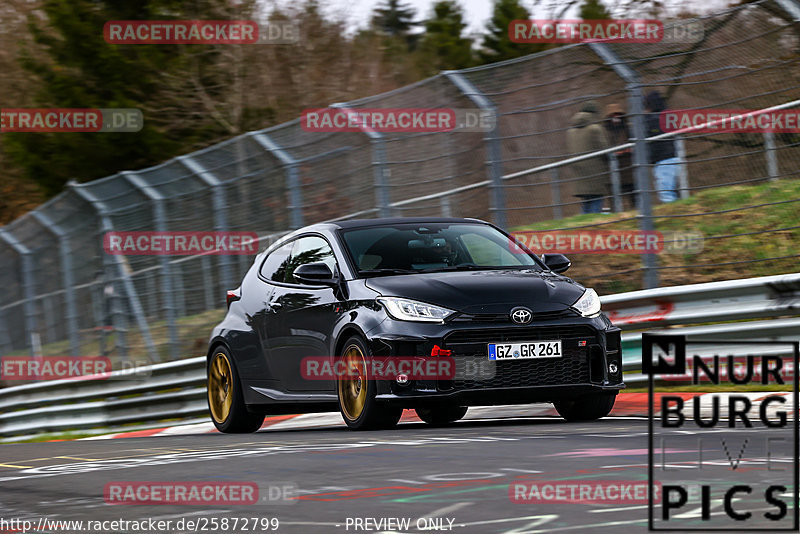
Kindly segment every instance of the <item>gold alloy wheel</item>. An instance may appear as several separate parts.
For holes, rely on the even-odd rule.
[[[229,416],[233,399],[233,391],[232,372],[230,363],[226,354],[219,352],[214,355],[209,368],[208,387],[208,394],[209,404],[212,416],[217,423],[222,424]]]
[[[343,375],[337,378],[338,393],[342,410],[347,420],[354,421],[362,414],[366,402],[367,392],[366,360],[360,346],[352,344],[345,349],[343,357]]]

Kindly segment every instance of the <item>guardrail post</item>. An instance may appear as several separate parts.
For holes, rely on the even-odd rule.
[[[618,58],[608,45],[594,42],[589,44],[591,49],[626,82],[626,90],[628,94],[628,115],[632,120],[634,142],[633,167],[639,209],[640,229],[647,232],[654,230],[650,193],[652,189],[648,159],[647,132],[643,107],[644,97],[638,74]],[[657,257],[655,253],[646,253],[642,255],[643,273],[643,284],[646,289],[658,287],[659,281],[657,266]]]
[[[621,183],[618,160],[615,153],[611,153],[609,156],[610,170],[612,193],[614,212],[619,213],[623,211],[623,205],[621,195]]]
[[[4,228],[0,228],[0,240],[4,241],[20,256],[21,264],[21,276],[23,285],[24,305],[24,315],[25,333],[32,356],[37,358],[37,322],[35,308],[35,293],[32,256],[33,253],[12,234]]]
[[[763,132],[767,169],[767,173],[770,181],[777,181],[779,176],[777,156],[774,132],[768,131]]]
[[[175,158],[197,176],[212,189],[212,202],[214,217],[214,229],[218,232],[228,232],[226,193],[222,181],[209,171],[196,160],[187,155]],[[218,256],[217,260],[220,276],[221,292],[231,288],[232,280],[231,276],[230,259],[228,255],[223,254]],[[202,258],[204,282],[208,288],[213,288],[213,278],[208,267],[207,255]],[[212,296],[213,301],[217,300]]]
[[[495,223],[498,227],[506,229],[507,225],[505,193],[503,182],[502,155],[502,148],[499,137],[499,120],[496,107],[492,101],[482,93],[459,71],[443,71],[443,75],[449,79],[467,98],[482,110],[490,113],[494,120],[493,129],[485,133],[484,140],[487,146],[487,165],[490,183],[492,204],[490,209],[493,213]]]
[[[30,215],[46,230],[51,233],[57,238],[59,245],[59,253],[62,275],[62,283],[65,293],[66,316],[65,316],[71,355],[77,357],[80,353],[80,343],[78,323],[78,315],[76,307],[72,261],[72,253],[67,232],[59,226],[48,216],[39,210],[33,210]]]
[[[303,201],[298,169],[298,161],[286,150],[278,144],[263,132],[249,132],[247,135],[253,138],[257,143],[276,157],[285,167],[286,179],[286,185],[288,193],[288,207],[290,224],[292,229],[296,229],[301,228],[304,224]]]
[[[168,256],[160,254],[159,258],[162,274],[162,288],[164,300],[164,306],[169,334],[170,356],[173,360],[179,358],[179,344],[176,319],[175,298],[172,276],[172,267]],[[154,217],[154,227],[157,232],[162,233],[167,232],[166,215],[164,208],[164,196],[134,172],[124,171],[120,174],[132,185],[146,196],[152,202]]]
[[[560,178],[560,174],[558,168],[554,168],[550,170],[551,182],[551,191],[553,206],[553,215],[554,219],[559,220],[563,218],[563,208],[561,199]]]
[[[678,175],[678,186],[680,198],[684,199],[689,198],[690,194],[688,179],[688,168],[685,144],[683,137],[677,135],[674,140],[676,148],[676,155],[680,161]]]
[[[102,252],[104,269],[109,280],[113,280],[112,271],[112,265],[116,267],[130,307],[145,345],[152,355],[157,354],[144,313],[133,283],[128,274],[126,265],[121,257],[117,255],[112,255]],[[101,221],[101,240],[103,235],[114,230],[108,207],[83,186],[71,180],[68,185],[73,192],[93,207]],[[121,336],[117,336],[119,344]]]
[[[392,216],[391,196],[389,192],[387,181],[391,174],[390,170],[387,166],[387,161],[385,143],[384,137],[382,133],[369,129],[365,129],[362,124],[361,131],[367,135],[370,140],[372,149],[373,183],[375,195],[375,204],[380,217],[388,217]],[[330,107],[341,109],[347,113],[357,113],[352,109],[347,107],[346,103],[334,103]]]

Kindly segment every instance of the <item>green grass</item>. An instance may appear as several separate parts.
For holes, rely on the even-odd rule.
[[[655,230],[662,231],[700,232],[704,235],[704,249],[698,254],[662,253],[658,255],[659,266],[669,267],[659,271],[660,285],[666,286],[796,272],[799,258],[713,266],[703,266],[697,264],[715,264],[775,258],[800,254],[800,228],[774,231],[779,228],[800,227],[800,202],[785,202],[800,199],[800,180],[785,180],[766,184],[723,187],[698,192],[690,198],[669,204],[655,204],[652,215],[672,217],[654,219]],[[574,264],[568,275],[583,283],[594,286],[602,295],[641,289],[641,256],[634,254],[576,254],[571,257]],[[631,230],[640,228],[635,211],[616,214],[588,214],[515,227],[512,231],[566,229],[600,223],[608,223],[587,229],[612,230]],[[713,213],[770,203],[778,204],[743,210]],[[722,237],[742,233],[754,234],[734,237]]]

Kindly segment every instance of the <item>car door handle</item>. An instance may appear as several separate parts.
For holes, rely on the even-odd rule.
[[[282,304],[278,302],[276,302],[270,304],[270,308],[273,310],[279,310],[282,308]]]

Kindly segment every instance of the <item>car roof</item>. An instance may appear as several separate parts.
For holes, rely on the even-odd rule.
[[[362,228],[395,224],[424,224],[447,223],[474,223],[489,224],[484,221],[472,218],[446,218],[424,217],[396,217],[392,218],[358,219],[332,222],[327,223],[333,227],[344,229]]]

